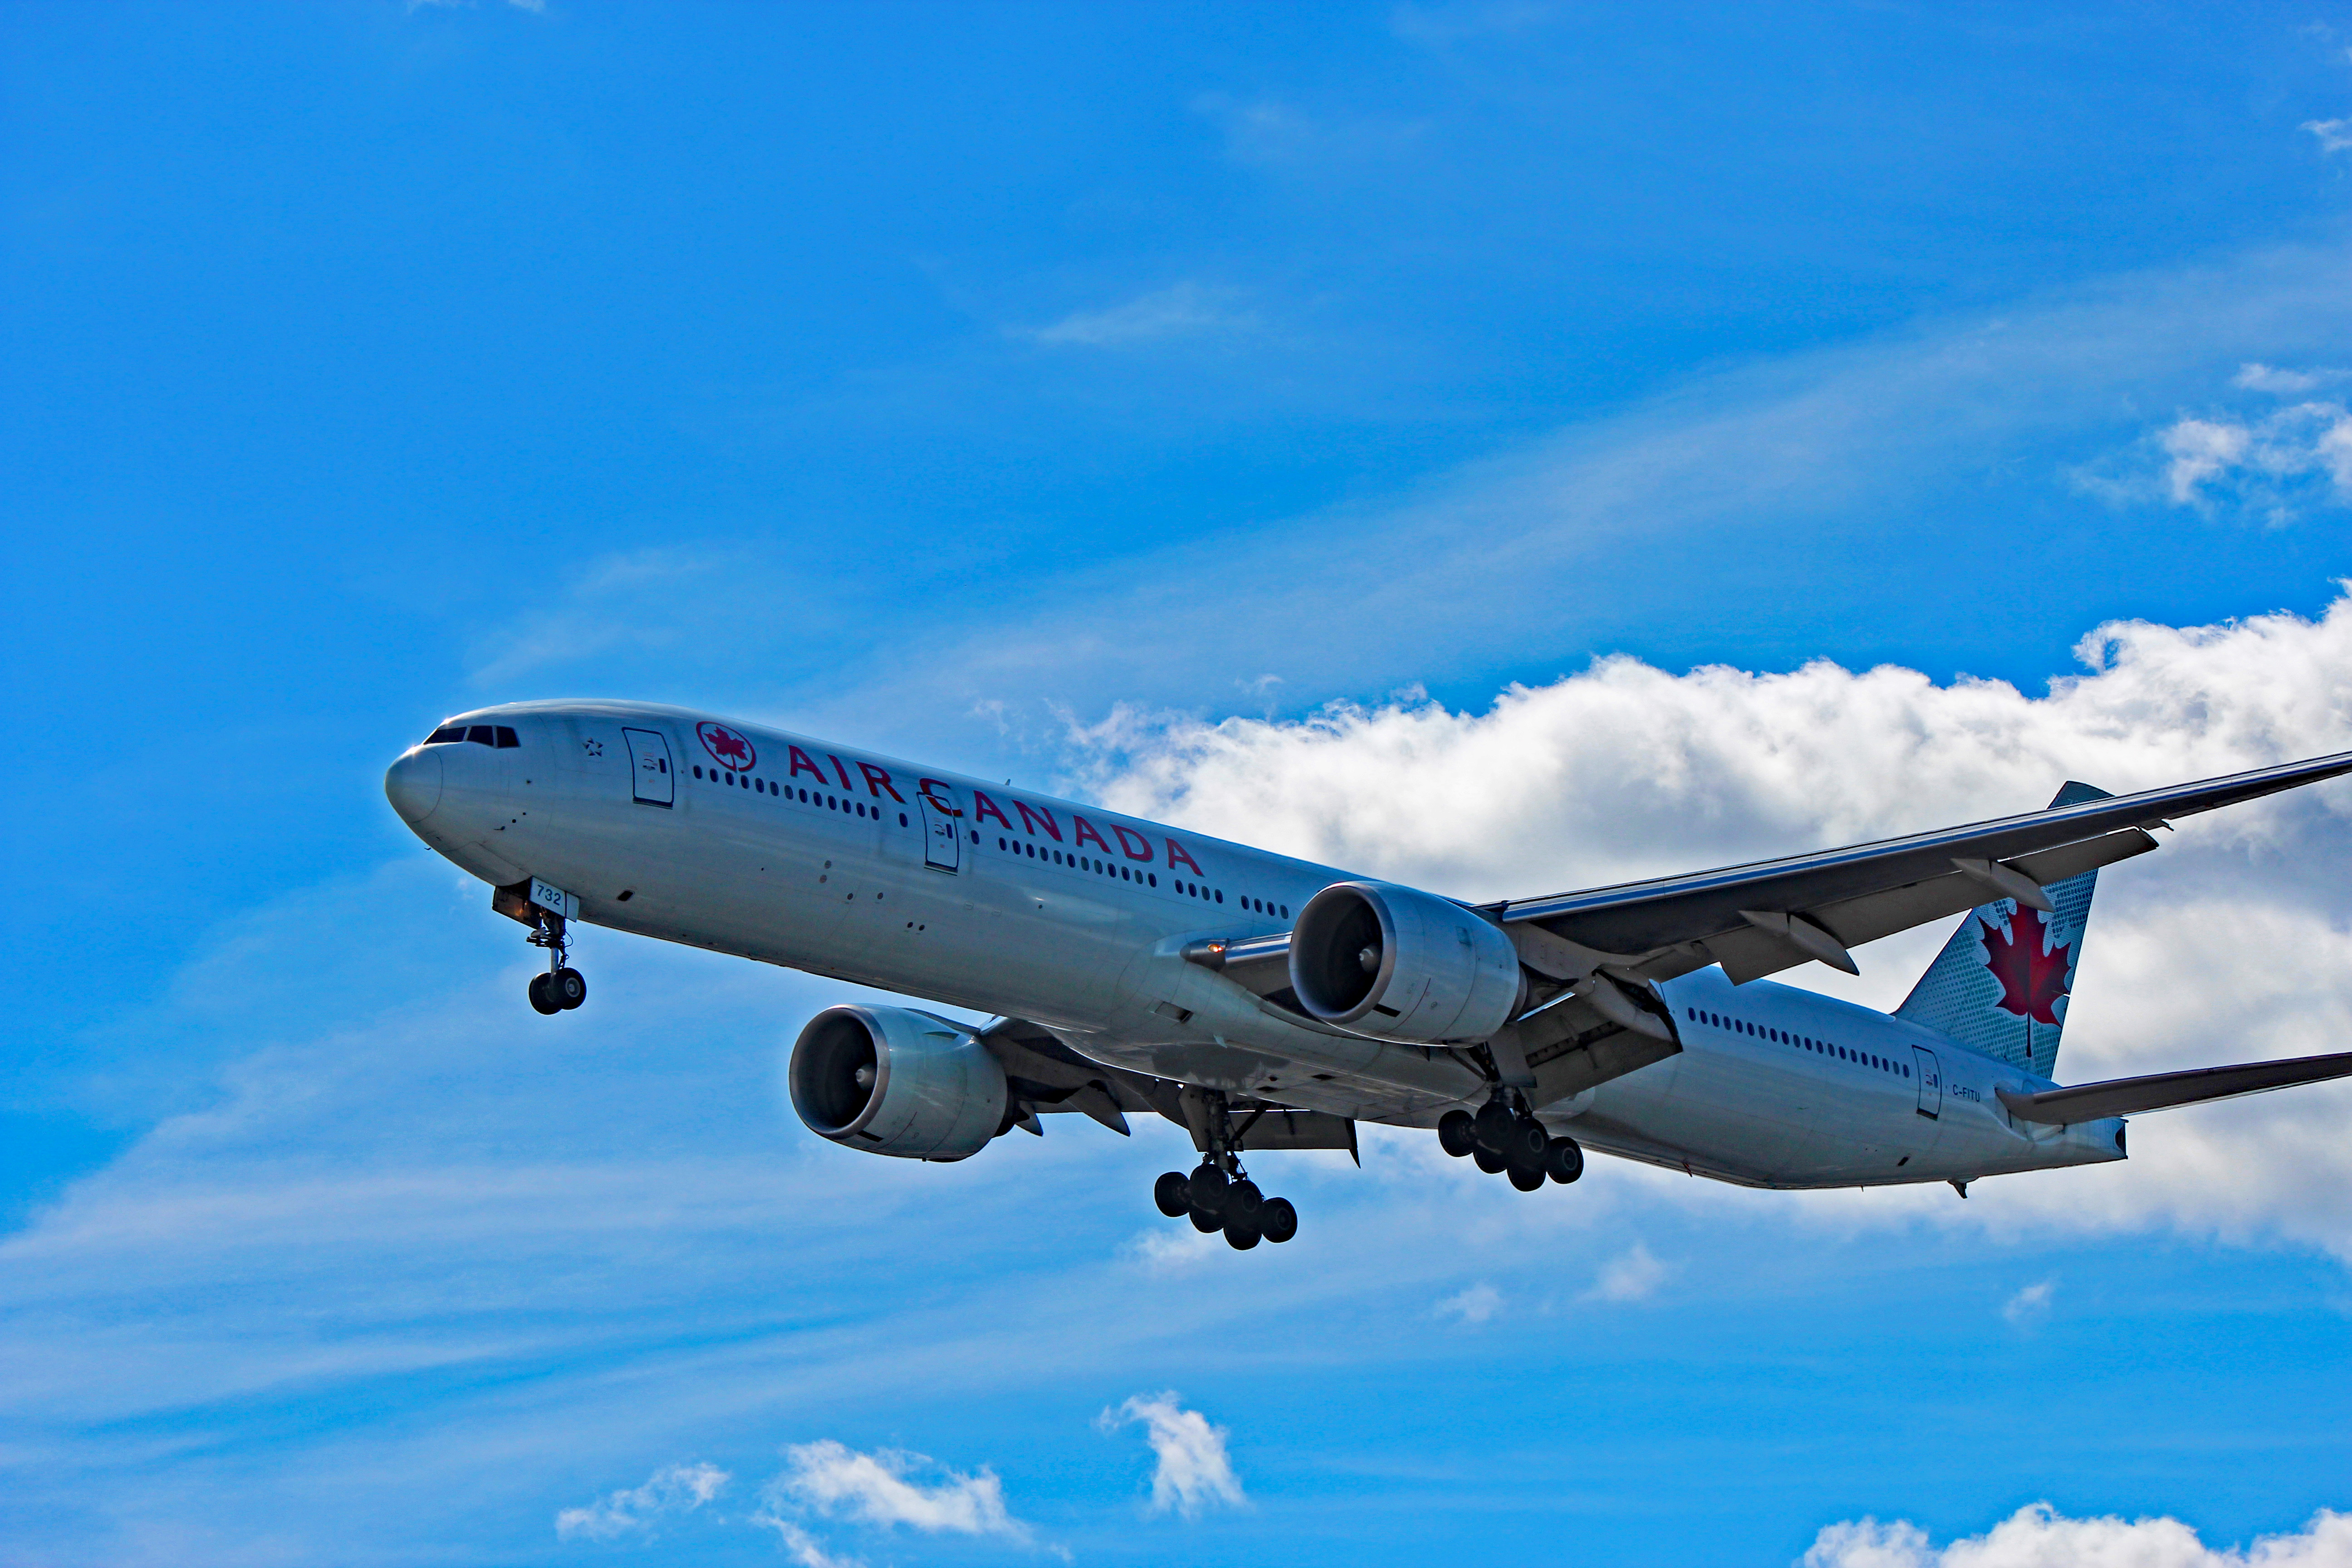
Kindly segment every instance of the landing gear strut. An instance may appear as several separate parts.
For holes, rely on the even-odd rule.
[[[1261,1240],[1279,1244],[1293,1238],[1297,1229],[1297,1213],[1288,1199],[1266,1196],[1244,1173],[1238,1159],[1238,1145],[1222,1094],[1208,1094],[1210,1147],[1199,1167],[1190,1173],[1168,1172],[1155,1182],[1154,1200],[1162,1214],[1171,1218],[1187,1217],[1202,1235],[1222,1231],[1230,1246],[1240,1251],[1255,1247]]]
[[[1507,1174],[1514,1187],[1525,1193],[1538,1190],[1548,1180],[1563,1185],[1577,1181],[1583,1173],[1582,1149],[1572,1139],[1553,1136],[1530,1112],[1519,1092],[1496,1086],[1486,1104],[1475,1113],[1456,1108],[1440,1119],[1437,1130],[1441,1146],[1449,1156],[1472,1158],[1484,1173]]]
[[[533,976],[529,986],[529,1000],[536,1012],[550,1015],[578,1007],[584,1002],[587,989],[583,975],[568,965],[568,938],[563,916],[534,909],[535,920],[527,940],[534,946],[545,949],[549,954],[549,970]]]

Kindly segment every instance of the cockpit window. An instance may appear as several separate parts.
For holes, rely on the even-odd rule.
[[[519,735],[513,727],[503,725],[447,725],[436,730],[424,743],[432,744],[469,742],[499,749],[519,748]]]

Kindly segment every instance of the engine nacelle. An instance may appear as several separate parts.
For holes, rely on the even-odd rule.
[[[964,1159],[987,1144],[1002,1130],[1010,1090],[1000,1061],[971,1034],[946,1021],[908,1009],[844,1005],[816,1014],[798,1036],[788,1063],[788,1089],[795,1111],[814,1132],[851,1148],[898,1157],[944,1162]]]
[[[1328,885],[1307,902],[1295,924],[1288,958],[1292,988],[1307,1012],[1321,1021],[1366,1036],[1423,1044],[1487,1039],[1517,1014],[1524,989],[1516,946],[1498,928],[1456,903],[1409,888],[1369,881]]]

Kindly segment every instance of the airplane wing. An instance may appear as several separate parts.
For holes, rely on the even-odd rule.
[[[1562,980],[1578,979],[1602,966],[1630,980],[1664,980],[1719,963],[1736,984],[1814,960],[1853,973],[1852,947],[2007,896],[2046,910],[2042,887],[2157,847],[2147,829],[2189,816],[2352,773],[2352,752],[1886,840],[1696,873],[1485,906],[1515,937],[1528,966]]]
[[[2052,1124],[2076,1123],[2260,1092],[2281,1088],[2352,1076],[2352,1052],[2186,1070],[2069,1087],[2030,1095],[1998,1087],[1995,1093],[2012,1116],[2021,1120]]]

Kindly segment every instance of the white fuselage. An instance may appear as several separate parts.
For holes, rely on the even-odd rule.
[[[1482,1080],[1449,1052],[1369,1040],[1308,1023],[1181,955],[1189,942],[1282,933],[1310,896],[1349,873],[1087,806],[799,737],[661,707],[606,702],[513,704],[451,722],[508,726],[516,744],[444,743],[415,747],[394,764],[386,789],[413,830],[454,863],[496,885],[538,877],[574,895],[582,921],[1042,1024],[1086,1056],[1160,1077],[1378,1122],[1428,1127],[1446,1110],[1484,1100]],[[1767,981],[1735,987],[1711,968],[1664,984],[1683,1050],[1538,1112],[1550,1128],[1599,1150],[1747,1184],[1793,1187],[1941,1181],[2122,1158],[2120,1121],[2053,1128],[2011,1121],[1993,1096],[1997,1084],[2036,1092],[2050,1083],[1889,1016]]]

